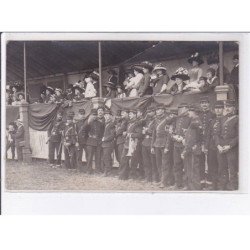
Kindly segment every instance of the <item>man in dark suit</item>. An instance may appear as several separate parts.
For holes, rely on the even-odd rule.
[[[233,56],[233,64],[234,66],[232,70],[230,75],[230,79],[229,83],[233,85],[237,98],[239,94],[239,56],[237,54]]]
[[[220,119],[220,131],[217,135],[216,141],[216,145],[219,152],[219,175],[218,190],[237,190],[238,188],[238,140],[239,140],[238,133],[238,116],[236,113],[236,105],[235,101],[228,100],[225,105],[225,109],[226,115]]]
[[[17,152],[17,157],[18,161],[23,161],[23,154],[22,150],[24,146],[25,141],[24,140],[25,130],[23,124],[23,123],[19,118],[16,122],[17,128],[17,130],[15,134],[14,133],[15,144]]]
[[[112,166],[112,153],[114,149],[115,129],[115,124],[112,120],[112,115],[110,110],[105,110],[104,113],[105,123],[105,127],[103,136],[102,140],[103,158],[102,156],[104,168],[104,174],[105,176],[109,176],[111,174]]]
[[[7,158],[7,152],[9,149],[10,147],[12,155],[12,160],[16,159],[15,158],[15,140],[14,136],[16,132],[16,127],[14,122],[11,122],[8,127],[7,133],[6,144],[6,160]]]
[[[102,147],[101,145],[105,126],[104,115],[104,108],[102,107],[98,107],[98,109],[93,109],[92,112],[92,116],[84,130],[85,135],[86,134],[87,138],[86,142],[87,166],[87,171],[90,175],[91,174],[93,173],[93,169],[92,164],[94,154],[95,156],[95,169],[96,173],[100,174],[102,172],[101,159],[102,151]]]

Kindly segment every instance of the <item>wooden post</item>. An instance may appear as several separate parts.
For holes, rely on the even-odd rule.
[[[219,82],[220,80],[220,85],[223,85],[224,84],[223,73],[224,64],[223,51],[223,41],[220,41],[219,44],[219,71],[220,77]]]
[[[102,97],[102,57],[101,46],[101,42],[98,42],[98,49],[99,65],[99,89],[100,97]]]
[[[25,102],[27,102],[27,78],[26,73],[27,75],[26,59],[26,45],[24,41],[23,50],[23,55],[24,71],[24,86]]]

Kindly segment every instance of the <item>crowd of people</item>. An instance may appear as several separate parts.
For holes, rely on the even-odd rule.
[[[84,109],[80,108],[78,113],[68,111],[65,123],[62,113],[58,111],[56,119],[49,130],[48,146],[49,150],[49,163],[52,168],[62,168],[61,156],[63,150],[65,158],[63,166],[67,169],[93,174],[108,176],[113,175],[114,155],[119,164],[118,179],[123,180],[133,179],[145,181],[164,189],[181,190],[238,190],[238,120],[237,109],[235,101],[229,100],[225,102],[217,100],[212,111],[208,97],[201,97],[199,104],[193,104],[181,103],[177,109],[171,109],[161,104],[152,104],[145,110],[138,109],[124,110],[119,110],[114,114],[105,106],[100,106],[96,109],[92,109],[91,114],[87,117]],[[19,153],[18,158],[23,159],[20,155],[20,144],[24,137],[24,132],[22,124],[19,119],[17,130],[11,123],[9,127],[7,149],[11,147],[13,152],[13,145],[19,147]],[[85,151],[86,162],[81,159]]]
[[[170,78],[169,78],[167,67],[160,63],[155,65],[147,61],[136,64],[125,70],[125,80],[121,82],[115,69],[108,69],[109,76],[108,81],[102,85],[103,89],[104,97],[109,98],[140,97],[147,95],[168,94],[180,94],[184,92],[189,92],[193,93],[211,91],[219,84],[219,59],[218,55],[214,54],[207,57],[208,69],[204,73],[201,66],[204,62],[202,55],[197,51],[186,60],[190,63],[190,68],[179,67]],[[65,103],[67,107],[68,102],[78,102],[85,99],[89,99],[99,96],[99,73],[95,71],[84,73],[83,79],[72,85],[64,91],[60,88],[53,88],[50,86],[42,86],[40,93],[40,99],[36,102],[45,103]],[[223,70],[224,74],[223,78],[225,83],[233,85],[237,95],[238,94],[239,76],[239,58],[237,54],[232,57],[234,67],[230,73],[224,66]],[[6,105],[17,105],[25,101],[23,90],[20,84],[15,86],[15,84],[6,89]]]

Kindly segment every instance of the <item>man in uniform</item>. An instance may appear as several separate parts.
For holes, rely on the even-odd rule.
[[[211,141],[212,135],[211,133],[212,129],[212,123],[215,118],[215,114],[210,110],[210,104],[209,100],[207,96],[203,97],[201,97],[200,102],[200,108],[201,110],[199,114],[200,119],[202,124],[203,138],[202,146],[201,163],[200,161],[201,167],[201,181],[203,189],[208,183],[210,189],[211,188],[212,182],[212,176],[211,176],[214,171],[215,167],[213,163],[213,159],[216,158],[216,152],[213,147],[212,148],[210,144],[213,142]],[[206,165],[207,167],[209,169],[206,169]],[[207,173],[207,177],[206,179],[206,175]]]
[[[201,190],[201,186],[200,165],[200,158],[202,143],[202,125],[198,114],[198,110],[196,106],[192,104],[190,105],[189,106],[188,115],[191,120],[186,133],[185,140],[185,145],[184,150],[181,155],[182,159],[184,159],[184,163],[186,183],[185,184],[187,189],[190,190]]]
[[[55,168],[59,167],[61,166],[61,162],[62,144],[62,135],[64,128],[64,123],[62,119],[62,113],[58,111],[56,119],[53,123],[48,132],[49,137],[48,141],[49,145],[49,161],[50,167]],[[57,155],[56,160],[56,165],[55,162],[55,151]]]
[[[136,160],[136,145],[138,141],[138,139],[142,137],[142,129],[140,125],[138,124],[136,116],[136,110],[130,110],[129,113],[129,119],[127,127],[127,130],[123,133],[126,137],[122,154],[121,161],[121,166],[120,170],[119,179],[123,180],[127,180],[129,176],[130,168],[134,169]],[[137,162],[136,165],[137,167]]]
[[[105,125],[104,133],[103,135],[102,142],[103,158],[102,156],[104,168],[104,174],[105,176],[109,176],[111,174],[112,166],[112,153],[114,149],[115,131],[115,124],[112,120],[112,115],[110,110],[106,110],[104,111]]]
[[[63,135],[64,154],[65,158],[65,167],[70,170],[74,169],[75,171],[77,168],[77,159],[76,155],[77,137],[77,132],[76,127],[73,121],[74,116],[74,112],[70,111],[67,115],[67,120],[64,128]]]
[[[175,187],[173,188],[179,189],[183,188],[183,184],[184,165],[183,160],[181,157],[181,155],[184,149],[185,135],[190,123],[190,119],[187,114],[188,108],[188,104],[186,103],[181,103],[178,107],[178,116],[174,125],[174,129],[172,134],[171,137],[173,139],[174,143],[173,158],[174,156],[174,169],[175,183]]]
[[[23,123],[19,118],[16,122],[17,128],[16,132],[13,136],[14,140],[15,140],[15,144],[17,153],[17,158],[19,162],[23,161],[23,154],[22,150],[24,146],[24,142],[25,130],[23,124]]]
[[[85,152],[85,157],[86,155],[86,139],[85,128],[87,125],[87,118],[85,115],[85,110],[82,108],[80,108],[78,112],[78,118],[76,122],[76,127],[78,135],[78,141],[79,145],[77,149],[77,158],[78,166],[81,172],[84,169],[82,169],[83,167],[82,159],[83,153],[83,149]]]
[[[102,171],[101,162],[102,146],[101,146],[104,130],[105,125],[104,116],[104,108],[100,106],[97,110],[93,109],[92,112],[92,118],[88,123],[88,124],[85,128],[84,134],[85,133],[87,137],[86,145],[87,163],[87,171],[90,175],[91,174],[93,173],[93,169],[92,164],[94,154],[95,156],[95,169],[96,173],[100,174]]]
[[[225,105],[225,113],[227,114],[220,119],[220,131],[217,136],[216,141],[216,145],[218,149],[219,153],[219,179],[218,186],[219,190],[237,190],[238,188],[238,138],[238,116],[236,113],[236,103],[232,100],[228,100]]]
[[[117,159],[119,163],[120,165],[121,163],[121,159],[122,153],[124,146],[125,141],[125,137],[123,133],[127,130],[128,117],[128,113],[126,110],[122,110],[118,112],[122,113],[121,114],[121,117],[118,117],[116,123],[116,145]]]
[[[142,131],[144,137],[142,141],[142,155],[143,163],[145,171],[145,179],[147,182],[158,181],[159,181],[159,174],[156,167],[155,154],[151,154],[151,146],[152,136],[154,124],[155,109],[151,106],[146,110],[145,124]]]

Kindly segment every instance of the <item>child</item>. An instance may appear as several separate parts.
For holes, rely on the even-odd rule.
[[[207,71],[207,80],[206,84],[202,87],[200,87],[200,91],[204,92],[212,90],[218,85],[219,85],[219,81],[215,71],[213,68],[209,68]]]

